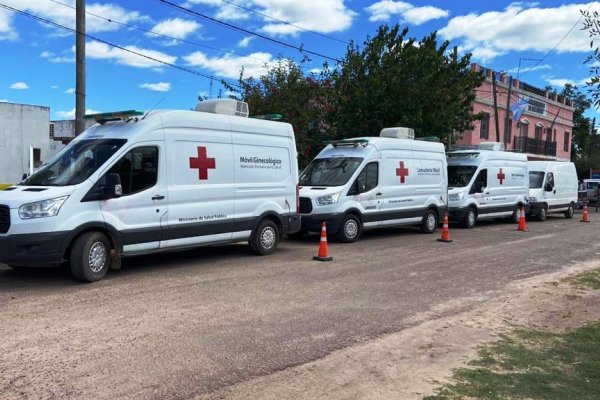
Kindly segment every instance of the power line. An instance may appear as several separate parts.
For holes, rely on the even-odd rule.
[[[326,59],[337,62],[341,62],[338,59],[316,52],[305,49],[303,46],[297,46],[275,39],[269,37],[246,29],[217,19],[171,2],[166,0],[158,0],[161,2],[186,13],[201,18],[206,19],[215,23],[243,33],[249,34],[280,45],[300,51],[302,53],[311,54]]]
[[[261,16],[293,27],[306,32],[326,38],[331,40],[350,45],[352,43],[327,35],[308,29],[302,27],[281,19],[276,18],[266,14],[244,6],[240,5],[228,0],[220,0],[225,3],[250,12],[254,13]]]
[[[582,19],[584,15],[582,12],[579,18],[575,23],[566,33],[553,48],[548,51],[538,62],[528,69],[528,70],[521,74],[521,77],[525,75],[529,72],[535,67],[537,66],[553,52],[556,50],[556,49],[566,38],[574,29],[579,23]],[[586,12],[590,9],[594,2],[593,2],[587,7]]]
[[[230,84],[237,87],[241,87],[236,83],[207,74],[188,68],[179,66],[133,50],[124,47],[102,39],[92,35],[85,33],[85,37],[95,40],[121,50],[150,60],[173,68],[199,76],[212,80],[216,79]],[[77,30],[51,21],[25,11],[14,8],[0,2],[0,7],[1,7],[12,12],[20,14],[60,29],[66,30],[73,33],[78,33]]]

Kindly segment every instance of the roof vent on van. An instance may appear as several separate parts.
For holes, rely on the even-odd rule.
[[[396,138],[403,139],[414,139],[415,137],[414,131],[412,128],[400,127],[393,127],[389,128],[385,128],[380,131],[380,137]]]
[[[505,147],[504,143],[498,142],[483,142],[479,144],[477,148],[483,150],[500,151],[504,151]]]
[[[195,111],[211,113],[244,117],[248,117],[249,111],[248,104],[244,102],[232,99],[218,99],[214,100],[206,100],[199,102],[195,108]]]

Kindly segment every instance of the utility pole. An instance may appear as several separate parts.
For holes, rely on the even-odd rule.
[[[496,141],[500,143],[499,117],[498,114],[497,93],[496,84],[496,72],[492,70],[492,87],[493,95],[494,117],[495,121],[496,137]]]
[[[85,36],[86,32],[85,21],[85,0],[76,0],[76,85],[75,92],[76,96],[75,113],[75,135],[77,135],[84,131],[85,127],[83,117],[85,113],[86,80],[85,67]]]
[[[504,133],[504,143],[508,145],[511,135],[511,130],[512,126],[510,118],[510,104],[512,92],[512,84],[513,80],[512,76],[509,76],[508,83],[508,90],[506,108],[505,128]]]
[[[448,132],[446,151],[450,153],[452,146],[452,141],[455,135],[455,129],[452,129],[452,132]],[[454,46],[452,55],[452,59],[455,66],[457,64],[458,56],[458,47]]]

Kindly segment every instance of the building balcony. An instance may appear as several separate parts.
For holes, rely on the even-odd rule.
[[[524,153],[547,156],[550,157],[556,157],[556,142],[552,142],[526,137],[516,137],[515,135],[513,143],[514,150],[520,151]]]

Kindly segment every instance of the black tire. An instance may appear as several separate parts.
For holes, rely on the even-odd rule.
[[[281,235],[277,224],[271,220],[265,218],[257,227],[249,242],[253,252],[259,255],[270,255],[275,251],[281,239]]]
[[[362,233],[362,225],[360,219],[356,215],[352,214],[347,214],[344,218],[336,234],[337,240],[344,243],[352,243],[357,241],[360,237]]]
[[[432,209],[428,209],[423,216],[420,226],[420,231],[423,233],[431,233],[435,232],[439,222],[438,218],[438,214]]]
[[[564,212],[565,218],[569,219],[573,218],[574,214],[574,210],[573,205],[569,205],[569,208]]]
[[[95,282],[101,280],[106,274],[110,267],[111,253],[111,248],[109,240],[103,233],[97,232],[86,232],[79,236],[73,244],[70,255],[70,267],[72,276],[76,279],[83,282]]]
[[[546,221],[547,218],[547,214],[548,210],[547,205],[543,204],[537,216],[537,219],[542,222]]]
[[[469,207],[462,221],[461,225],[465,228],[470,229],[474,228],[476,224],[477,214],[474,208],[473,207]]]

